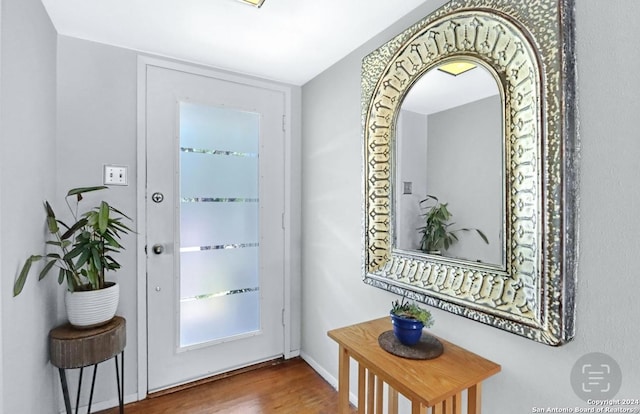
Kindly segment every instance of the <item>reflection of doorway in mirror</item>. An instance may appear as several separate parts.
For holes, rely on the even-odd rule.
[[[409,111],[401,111],[399,115],[397,133],[398,140],[396,150],[397,164],[397,173],[396,188],[399,189],[402,182],[412,182],[412,194],[407,194],[396,192],[396,206],[397,210],[396,216],[396,246],[401,249],[408,250],[417,250],[419,245],[420,235],[416,229],[421,226],[422,221],[420,215],[419,201],[424,199],[427,182],[426,156],[427,152],[427,142],[426,138],[427,124],[427,116]]]
[[[442,203],[446,203],[453,216],[451,229],[466,228],[479,228],[489,239],[488,245],[474,232],[457,232],[460,241],[441,254],[445,256],[477,262],[504,265],[504,169],[503,120],[501,96],[495,79],[483,66],[474,69],[456,77],[436,70],[429,71],[413,86],[404,101],[398,118],[396,152],[396,189],[404,181],[413,181],[413,195],[403,195],[396,191],[395,210],[395,247],[402,250],[418,250],[420,238],[418,229],[425,224],[419,204],[428,194],[438,197]]]

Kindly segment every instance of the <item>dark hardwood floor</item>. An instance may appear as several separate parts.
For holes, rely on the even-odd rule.
[[[162,413],[197,414],[224,413],[251,414],[337,414],[337,392],[331,386],[300,358],[296,358],[259,368],[203,382],[195,386],[157,396],[152,396],[143,401],[125,405],[125,414],[158,414]],[[99,412],[99,414],[118,414],[118,409],[115,408]],[[352,413],[358,412],[353,408]]]

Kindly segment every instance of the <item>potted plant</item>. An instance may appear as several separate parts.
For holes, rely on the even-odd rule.
[[[67,288],[65,300],[69,322],[76,327],[89,327],[98,326],[111,320],[115,314],[119,297],[119,286],[115,283],[104,280],[106,271],[119,269],[120,265],[112,256],[124,249],[120,242],[121,236],[133,231],[123,221],[129,217],[104,201],[82,213],[79,212],[79,205],[83,198],[83,194],[106,189],[105,185],[70,189],[66,196],[65,200],[75,222],[68,224],[57,218],[49,202],[44,203],[47,225],[51,238],[45,244],[54,248],[54,252],[49,252],[44,255],[32,255],[27,259],[14,284],[14,297],[20,294],[33,264],[42,260],[47,261],[39,274],[39,280],[43,279],[55,268],[58,272],[58,284],[65,283]],[[69,202],[70,197],[76,201],[74,206]]]
[[[421,307],[414,302],[408,302],[404,297],[402,302],[396,301],[392,302],[392,307],[390,312],[394,334],[401,343],[408,346],[412,346],[419,342],[422,334],[422,329],[430,327],[434,324],[434,319],[429,311]]]
[[[475,231],[482,239],[485,243],[489,244],[487,237],[481,230],[473,228],[463,228],[452,230],[450,227],[456,223],[448,223],[452,216],[448,209],[448,203],[440,203],[437,197],[428,194],[427,197],[419,203],[422,209],[423,203],[432,202],[432,205],[426,207],[426,212],[422,215],[425,219],[425,225],[417,229],[422,235],[420,243],[420,250],[434,254],[440,254],[442,250],[446,250],[459,240],[456,233],[462,231]]]

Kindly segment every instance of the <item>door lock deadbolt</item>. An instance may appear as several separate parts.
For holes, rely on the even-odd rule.
[[[159,192],[156,192],[152,194],[152,200],[156,203],[160,203],[164,200],[164,196],[163,194]]]
[[[164,252],[164,248],[161,244],[157,244],[152,247],[152,251],[157,255],[161,254]]]

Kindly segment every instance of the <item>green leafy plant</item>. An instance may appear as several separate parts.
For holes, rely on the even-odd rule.
[[[62,284],[65,280],[69,291],[86,290],[97,290],[105,287],[105,271],[120,269],[120,264],[111,256],[125,249],[120,243],[121,236],[133,231],[123,223],[123,219],[131,220],[129,217],[104,201],[98,205],[81,214],[77,211],[85,193],[107,189],[104,185],[71,189],[66,195],[65,200],[75,222],[69,225],[57,218],[49,202],[44,203],[47,225],[51,238],[46,244],[54,247],[57,251],[41,255],[31,255],[26,261],[14,284],[14,296],[20,294],[33,264],[41,260],[47,261],[39,275],[40,281],[54,268],[58,270],[58,283]],[[69,201],[70,197],[75,199],[75,207]]]
[[[424,327],[430,327],[434,324],[434,319],[429,311],[421,307],[414,302],[409,302],[403,297],[402,301],[395,300],[392,304],[392,307],[390,313],[394,315],[417,320],[423,323]]]
[[[479,235],[486,244],[489,244],[487,237],[481,230],[473,228],[463,228],[452,230],[451,227],[456,223],[449,223],[452,215],[448,208],[448,203],[442,203],[434,196],[428,195],[425,199],[420,201],[419,205],[427,211],[422,215],[425,219],[425,225],[417,229],[422,235],[420,243],[420,250],[427,252],[434,252],[448,249],[459,240],[456,233],[463,231],[465,232],[474,231]],[[424,207],[422,206],[428,203],[432,203]]]

